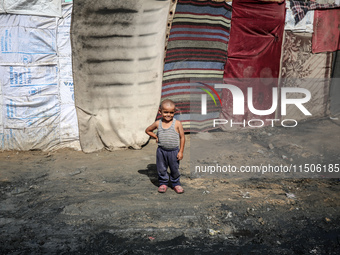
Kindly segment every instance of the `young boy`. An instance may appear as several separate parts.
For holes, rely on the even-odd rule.
[[[148,135],[156,139],[158,146],[156,156],[156,161],[159,184],[158,192],[163,193],[167,191],[169,178],[167,171],[168,166],[170,169],[170,179],[172,186],[176,193],[180,194],[184,192],[184,191],[180,184],[179,161],[183,158],[183,154],[185,142],[185,138],[182,123],[174,118],[175,108],[175,104],[172,100],[166,99],[161,104],[159,111],[162,117],[161,119],[156,121],[145,130]],[[158,129],[157,136],[152,130]]]

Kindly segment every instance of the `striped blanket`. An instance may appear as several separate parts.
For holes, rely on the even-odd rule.
[[[184,0],[179,0],[176,9],[170,33],[168,42],[163,75],[162,95],[162,99],[168,98],[172,100],[176,103],[177,111],[176,118],[182,122],[185,132],[190,132],[203,131],[213,129],[212,122],[212,118],[218,118],[221,106],[218,102],[217,95],[212,92],[211,89],[215,83],[222,83],[223,79],[224,66],[227,56],[227,49],[229,38],[231,15],[231,8],[227,3],[223,2]],[[209,95],[207,102],[207,115],[201,115],[201,94],[208,93],[205,91],[211,92],[215,99],[215,103]]]

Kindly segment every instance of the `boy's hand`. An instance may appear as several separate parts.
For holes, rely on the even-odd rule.
[[[183,159],[183,155],[185,142],[185,137],[183,127],[180,121],[176,121],[175,127],[177,128],[177,132],[179,133],[180,141],[180,146],[179,151],[177,155],[177,159],[179,160]]]

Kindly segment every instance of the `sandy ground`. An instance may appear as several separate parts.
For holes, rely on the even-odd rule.
[[[297,128],[269,128],[231,132],[216,132],[186,135],[187,140],[185,154],[180,167],[182,184],[185,190],[184,194],[178,195],[171,188],[164,194],[158,193],[155,160],[156,142],[152,140],[140,150],[102,151],[90,154],[64,149],[48,153],[39,151],[19,152],[13,151],[0,153],[0,233],[0,254],[340,254],[340,188],[339,173],[335,171],[340,162],[340,122],[323,119],[299,124]],[[238,169],[242,166],[258,166],[263,165],[303,167],[313,165],[315,172],[287,174],[213,173],[195,173],[195,167],[213,166],[218,164],[234,166]],[[332,173],[320,171],[334,166]]]

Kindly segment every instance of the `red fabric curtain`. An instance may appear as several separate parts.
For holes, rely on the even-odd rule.
[[[228,56],[224,71],[224,82],[237,86],[242,90],[247,102],[247,87],[253,87],[253,104],[256,109],[261,110],[266,110],[270,108],[272,104],[272,88],[277,86],[277,78],[279,77],[281,50],[285,19],[285,3],[267,2],[263,2],[255,0],[234,0],[231,24],[230,40],[228,47]],[[222,110],[221,117],[228,119],[232,118],[232,100],[230,91],[224,89],[222,95],[223,106]],[[250,119],[255,117],[248,109],[246,104],[244,116],[234,116],[233,119]],[[256,116],[257,119],[264,119],[275,116],[272,114],[269,116]]]
[[[331,52],[335,51],[340,50],[340,8],[336,8],[338,9],[315,10],[314,15],[314,31],[312,39],[312,52],[314,53],[327,52]]]

